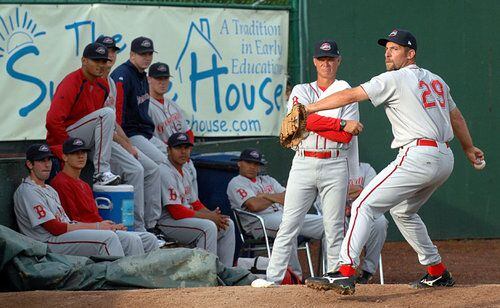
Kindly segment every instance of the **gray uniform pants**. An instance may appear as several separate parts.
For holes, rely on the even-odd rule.
[[[120,231],[115,231],[118,237],[122,246],[125,256],[139,255],[158,249],[158,244],[156,236],[150,233],[146,232]]]
[[[321,215],[317,215],[307,214],[304,219],[299,235],[309,238],[319,240],[323,239],[324,228],[323,227],[323,219]],[[275,238],[282,220],[282,212],[278,212],[263,214],[258,214],[264,219],[267,235]],[[297,241],[293,241],[291,251],[289,265],[296,274],[302,277],[302,272],[297,252]],[[263,236],[262,228],[260,223],[256,222],[247,227],[255,238],[259,238]]]
[[[267,270],[267,280],[278,283],[282,282],[296,240],[308,211],[319,193],[323,207],[323,218],[328,266],[328,271],[335,270],[344,233],[344,222],[348,180],[348,170],[346,158],[341,156],[336,158],[322,159],[301,156],[297,153],[294,157],[288,179],[283,217],[273,246],[273,250]]]
[[[118,236],[115,232],[108,230],[77,230],[69,232],[57,236],[53,236],[46,242],[51,252],[62,254],[85,256],[93,256],[97,255],[104,256],[124,256],[124,252]]]
[[[342,244],[342,250],[340,256],[340,263],[351,265],[355,267],[359,266],[359,256],[363,247],[367,241],[375,220],[389,210],[395,222],[402,234],[418,255],[420,263],[425,266],[436,264],[442,261],[436,247],[432,242],[429,236],[425,225],[417,213],[420,208],[430,197],[435,190],[446,181],[453,169],[454,159],[452,151],[444,143],[440,143],[439,147],[423,146],[410,146],[401,149],[396,159],[377,175],[363,190],[360,195],[353,203],[351,213],[352,217],[345,239]]]
[[[92,147],[91,154],[96,174],[110,171],[110,167],[111,147],[115,124],[115,114],[114,110],[108,107],[104,107],[89,114],[79,120],[71,126],[67,127],[66,131],[70,137],[76,137],[82,139],[86,145]]]
[[[138,160],[128,152],[120,145],[116,142],[112,142],[111,161],[111,171],[122,176],[122,181],[127,184],[134,186],[134,230],[144,232],[148,228],[153,228],[156,224],[160,216],[161,211],[160,188],[160,171],[157,164],[139,150]]]
[[[228,267],[232,267],[233,263],[235,248],[235,233],[233,221],[229,219],[229,227],[225,230],[217,230],[215,223],[208,219],[192,218],[188,218],[176,220],[170,217],[162,217],[158,225],[160,229],[167,237],[178,241],[184,244],[194,244],[198,247],[217,255],[222,263]]]

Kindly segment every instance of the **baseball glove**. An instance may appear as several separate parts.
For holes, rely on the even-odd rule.
[[[304,105],[299,103],[294,105],[289,113],[285,117],[282,122],[281,126],[280,137],[280,142],[283,147],[295,149],[304,138],[308,136],[308,132],[306,129],[307,112],[306,111]]]

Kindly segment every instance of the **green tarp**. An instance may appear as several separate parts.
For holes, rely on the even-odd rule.
[[[236,268],[228,268],[218,261],[218,257],[200,249],[188,249],[182,248],[158,250],[144,255],[119,258],[93,258],[55,254],[48,251],[46,244],[34,240],[5,227],[0,225],[0,271],[3,287],[9,290],[25,291],[30,290],[108,290],[113,289],[199,287],[227,285],[248,285],[257,278],[247,270]]]

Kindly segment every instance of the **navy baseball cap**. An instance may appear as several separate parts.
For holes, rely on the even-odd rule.
[[[70,154],[81,150],[86,151],[90,151],[90,149],[86,146],[84,141],[82,139],[78,138],[68,138],[63,144],[63,153],[66,154]]]
[[[263,157],[262,153],[260,153],[258,149],[252,148],[247,148],[242,151],[238,160],[239,161],[255,162],[261,164],[259,165],[264,165],[267,163]]]
[[[52,157],[54,156],[50,150],[48,145],[46,144],[33,144],[27,149],[26,154],[26,159],[30,161],[37,161],[42,160],[48,157]]]
[[[155,52],[153,42],[152,40],[146,37],[141,36],[141,37],[136,38],[132,41],[131,46],[131,51],[140,54],[151,52]]]
[[[337,43],[333,40],[329,39],[325,39],[320,41],[315,44],[314,53],[314,58],[327,57],[338,57],[341,55],[340,54]]]
[[[192,144],[190,140],[189,141],[189,137],[186,133],[182,133],[178,132],[180,133],[175,133],[170,136],[167,142],[168,146],[173,147],[177,147],[183,145],[188,145],[193,146],[193,142]]]
[[[83,53],[83,57],[86,58],[94,60],[104,60],[111,61],[108,57],[108,49],[103,45],[99,43],[91,43],[86,46]]]
[[[378,40],[378,44],[385,47],[387,43],[388,42],[392,42],[402,46],[408,47],[412,49],[417,50],[417,41],[414,35],[408,31],[407,30],[399,29],[394,29],[388,36],[387,38],[382,38]]]
[[[149,69],[148,74],[149,77],[157,78],[158,77],[171,77],[169,69],[169,67],[167,64],[159,62],[152,64]]]
[[[100,36],[95,42],[103,45],[107,48],[109,49],[110,48],[114,49],[115,51],[119,51],[120,49],[120,48],[116,46],[116,42],[115,41],[112,37],[108,36]]]

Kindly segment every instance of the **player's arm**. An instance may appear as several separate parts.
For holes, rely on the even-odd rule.
[[[280,192],[282,193],[270,193],[272,194],[266,193],[260,194],[256,197],[261,197],[273,203],[270,204],[277,203],[278,203],[282,205],[284,204],[285,196],[285,192]]]
[[[137,150],[130,141],[128,137],[126,135],[121,126],[122,125],[116,124],[116,128],[113,137],[113,141],[114,141],[121,145],[123,148],[137,159],[138,159],[138,152]]]
[[[466,122],[458,108],[455,108],[450,111],[450,118],[453,131],[455,135],[459,141],[465,154],[468,159],[472,164],[477,163],[478,160],[484,160],[484,153],[478,148],[473,145],[472,137],[471,136]]]
[[[268,199],[261,196],[256,196],[251,198],[250,198],[243,203],[243,207],[247,209],[248,211],[253,212],[259,212],[264,210],[271,206],[274,202]]]
[[[342,107],[355,102],[361,102],[369,99],[369,97],[361,86],[359,86],[354,88],[342,90],[343,91],[336,92],[324,98],[313,104],[308,105],[305,107],[307,112],[310,113],[316,112],[321,110],[334,109]]]

